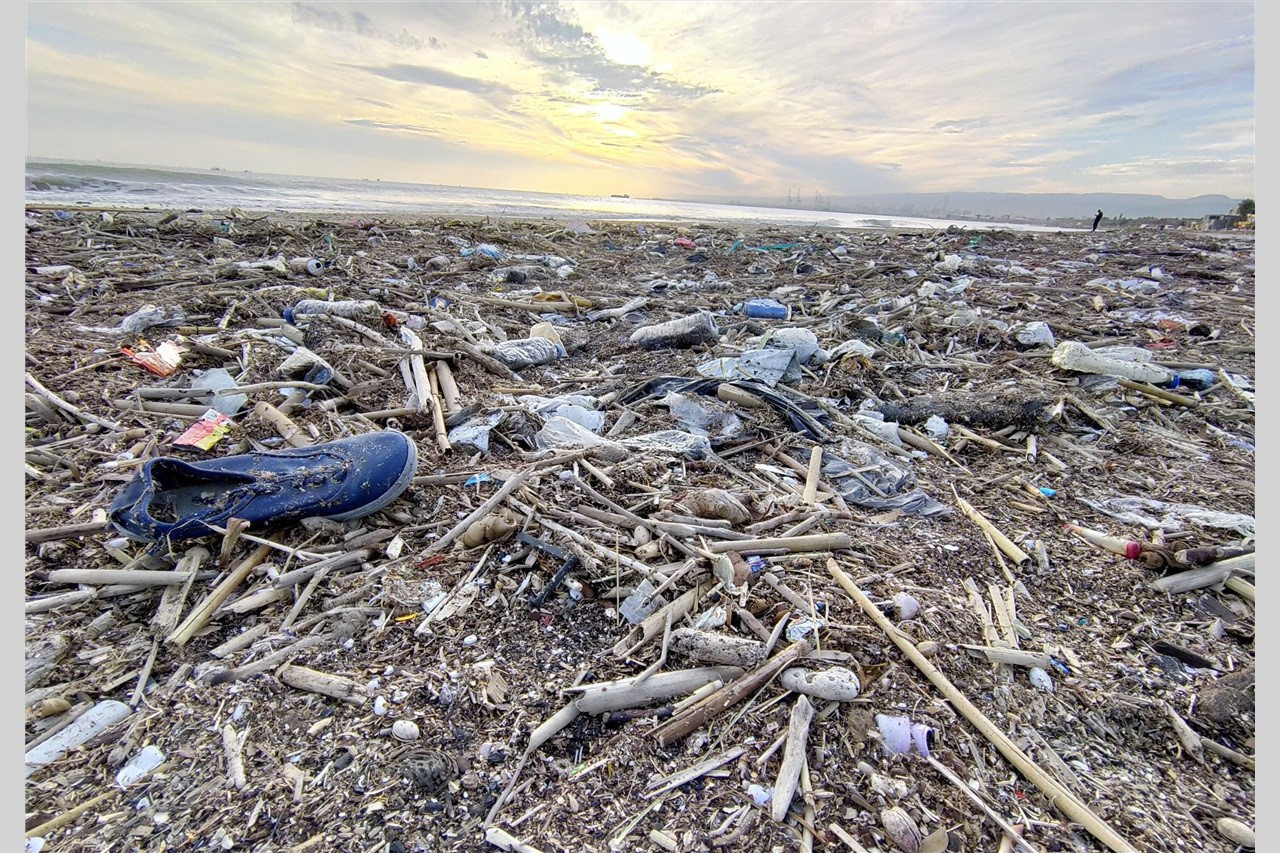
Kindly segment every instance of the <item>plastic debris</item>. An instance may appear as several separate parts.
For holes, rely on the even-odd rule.
[[[194,423],[172,442],[176,445],[194,447],[206,451],[211,450],[230,430],[233,424],[229,418],[220,412],[211,409],[207,411]]]
[[[631,342],[644,349],[651,350],[671,348],[685,349],[717,339],[720,333],[714,319],[710,313],[703,311],[658,324],[639,328],[629,337]]]

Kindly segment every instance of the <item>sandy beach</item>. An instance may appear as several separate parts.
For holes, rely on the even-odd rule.
[[[609,222],[328,213],[41,210],[26,212],[26,829],[54,850],[457,851],[1005,850],[1003,821],[1039,850],[1233,851],[1214,822],[1253,810],[1255,252],[1252,233],[1128,229],[1058,233]],[[389,428],[412,437],[420,460],[411,486],[384,510],[348,523],[311,519],[147,548],[108,526],[106,509],[148,458],[198,460],[308,446]],[[34,765],[30,758],[103,706],[121,714],[92,737]],[[644,329],[701,313],[713,332],[647,349]],[[183,437],[233,394],[224,429],[202,449]],[[798,668],[856,685],[856,696],[809,693]],[[1068,341],[1115,366],[1093,372],[1059,366]],[[898,717],[931,730],[926,751],[893,745]],[[347,312],[285,315],[302,300],[376,302]],[[558,343],[553,360],[521,366],[512,355],[531,339]],[[162,756],[137,779],[116,779],[148,747]]]

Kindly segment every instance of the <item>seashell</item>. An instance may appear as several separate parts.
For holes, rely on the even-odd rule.
[[[918,614],[920,607],[918,600],[913,596],[907,593],[900,592],[894,595],[892,600],[897,617],[899,621],[912,619]]]
[[[1233,843],[1252,850],[1256,844],[1255,832],[1241,821],[1228,817],[1218,819],[1215,825],[1219,833]]]
[[[887,838],[897,847],[905,853],[918,853],[922,840],[922,835],[916,823],[906,811],[899,807],[894,807],[882,811],[880,817]]]
[[[939,650],[939,644],[931,640],[925,640],[917,645],[917,650],[926,658],[934,657]]]
[[[397,740],[407,742],[417,740],[420,735],[419,728],[416,723],[409,720],[398,720],[392,725],[391,732],[393,737]]]
[[[1032,667],[1029,671],[1028,675],[1031,685],[1039,690],[1050,693],[1054,692],[1054,687],[1053,680],[1046,671],[1038,667]]]

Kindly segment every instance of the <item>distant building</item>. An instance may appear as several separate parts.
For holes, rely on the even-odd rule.
[[[1210,214],[1202,218],[1200,222],[1200,230],[1227,230],[1236,227],[1244,218],[1234,214]]]

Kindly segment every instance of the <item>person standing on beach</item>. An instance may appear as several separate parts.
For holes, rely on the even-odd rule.
[[[1100,209],[1097,211],[1092,224],[1092,231],[1096,231],[1098,225],[1103,217],[1103,211]]]

